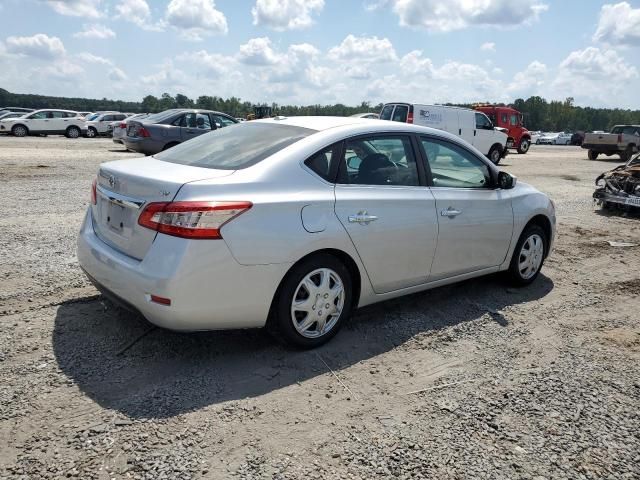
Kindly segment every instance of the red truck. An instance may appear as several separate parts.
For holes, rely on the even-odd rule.
[[[474,106],[474,109],[486,114],[492,121],[496,127],[504,128],[508,136],[507,143],[507,148],[516,149],[519,154],[526,154],[531,144],[531,137],[530,133],[523,125],[523,115],[518,111],[510,107],[483,104]]]

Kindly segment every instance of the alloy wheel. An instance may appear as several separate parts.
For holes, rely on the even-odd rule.
[[[300,281],[294,292],[291,307],[291,319],[297,332],[305,338],[318,338],[330,332],[335,326],[339,319],[344,307],[345,291],[343,283],[340,277],[334,270],[327,268],[320,268],[309,273]]]
[[[544,256],[544,245],[542,237],[538,234],[534,233],[526,239],[521,248],[518,260],[518,270],[521,276],[525,280],[532,278],[537,273],[541,266]]]

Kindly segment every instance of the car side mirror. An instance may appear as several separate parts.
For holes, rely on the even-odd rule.
[[[509,189],[513,189],[515,186],[518,178],[504,171],[500,171],[498,175],[498,184],[500,188],[505,190]]]

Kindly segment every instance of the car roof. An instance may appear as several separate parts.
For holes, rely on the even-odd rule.
[[[58,111],[72,113],[79,113],[78,111],[72,110],[68,110],[56,108],[45,108],[47,109],[42,109],[36,110],[32,112],[26,112],[29,113],[36,113],[44,111]]]

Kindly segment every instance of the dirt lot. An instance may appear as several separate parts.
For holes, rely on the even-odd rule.
[[[75,259],[75,238],[89,199],[90,184],[100,161],[135,157],[106,139],[0,138],[0,195],[4,206],[0,221],[0,438],[0,478],[142,478],[146,479],[297,478],[620,479],[640,478],[640,247],[612,248],[606,240],[622,240],[640,244],[640,219],[606,214],[592,207],[593,178],[619,161],[587,161],[585,151],[575,147],[533,147],[527,156],[509,155],[503,168],[551,195],[558,205],[559,231],[556,248],[536,283],[522,290],[509,288],[493,276],[364,308],[329,345],[312,352],[287,351],[260,331],[181,334],[156,329],[105,302],[83,277]]]

